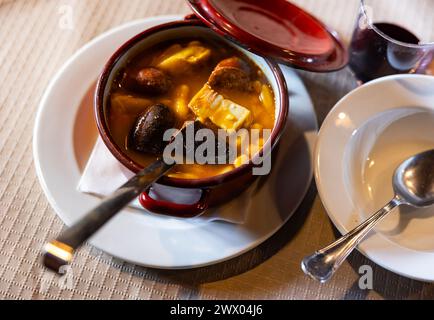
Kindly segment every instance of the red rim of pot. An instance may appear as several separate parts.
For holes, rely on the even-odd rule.
[[[121,57],[125,55],[132,47],[147,37],[155,33],[165,30],[182,27],[193,26],[208,28],[200,20],[193,19],[182,21],[175,21],[153,27],[133,37],[124,44],[114,53],[106,64],[98,80],[95,95],[94,107],[96,123],[99,133],[105,144],[115,158],[130,170],[136,173],[142,170],[142,166],[128,157],[115,142],[110,133],[106,120],[103,103],[104,97],[104,92],[114,67]],[[284,130],[286,124],[289,111],[289,100],[287,86],[284,77],[280,68],[276,62],[264,58],[271,70],[276,80],[280,97],[280,109],[279,116],[273,129],[269,140],[266,144],[271,144],[271,151],[276,146]],[[201,179],[183,179],[167,177],[167,176],[161,178],[157,183],[169,186],[184,188],[198,188],[217,185],[245,174],[254,167],[253,161],[248,164],[234,169],[227,173],[212,177]],[[262,156],[263,149],[260,153]]]

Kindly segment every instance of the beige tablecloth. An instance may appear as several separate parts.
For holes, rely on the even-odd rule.
[[[334,231],[313,185],[302,206],[292,220],[274,237],[258,248],[231,261],[198,270],[176,271],[158,271],[135,266],[106,255],[87,246],[80,252],[72,267],[73,276],[58,284],[42,267],[39,260],[40,250],[46,240],[57,234],[64,226],[47,202],[35,174],[32,156],[32,131],[38,104],[51,77],[72,54],[92,38],[113,27],[134,19],[164,14],[189,13],[184,0],[0,0],[0,254],[0,298],[41,299],[175,299],[180,298],[197,299],[367,299],[434,298],[434,285],[420,283],[397,276],[375,265],[357,253],[353,254],[334,279],[327,284],[320,285],[304,276],[299,267],[302,257],[336,238]],[[321,122],[338,99],[354,87],[354,81],[347,69],[334,74],[318,75],[300,72],[314,100],[318,116]],[[345,40],[349,40],[358,9],[358,0],[296,0],[299,4],[325,21],[340,32]],[[359,290],[359,267],[365,264],[372,265],[374,272],[374,290]],[[73,30],[59,28],[59,20],[65,4],[73,7]]]

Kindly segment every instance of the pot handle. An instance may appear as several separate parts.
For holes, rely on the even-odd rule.
[[[197,16],[196,14],[192,13],[187,15],[184,17],[184,20],[188,21],[193,20],[195,20],[199,21],[200,20]]]
[[[199,216],[207,210],[209,206],[208,202],[209,196],[209,190],[202,190],[202,195],[199,201],[193,204],[179,204],[168,201],[155,200],[150,196],[148,191],[142,193],[139,199],[142,206],[147,210],[157,214],[166,215],[182,218],[193,218]]]

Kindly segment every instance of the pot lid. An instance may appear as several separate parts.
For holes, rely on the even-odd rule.
[[[346,66],[348,59],[347,51],[335,32],[328,29],[325,25],[308,13],[297,6],[285,0],[267,0],[265,5],[264,0],[188,0],[189,4],[197,16],[205,23],[215,31],[253,52],[279,61],[301,69],[317,72],[326,72],[338,70]]]

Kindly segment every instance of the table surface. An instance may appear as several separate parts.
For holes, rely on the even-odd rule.
[[[300,269],[300,262],[303,257],[336,238],[336,232],[328,218],[313,184],[310,192],[293,218],[283,229],[261,246],[231,261],[197,270],[173,271],[152,270],[123,262],[87,246],[80,251],[72,267],[72,277],[64,280],[64,286],[55,281],[40,265],[40,250],[44,243],[62,230],[63,224],[49,205],[37,180],[32,155],[32,133],[37,107],[48,82],[63,63],[78,49],[94,37],[111,28],[135,19],[166,14],[185,14],[190,12],[184,0],[162,1],[146,0],[0,0],[0,78],[2,82],[0,89],[0,298],[9,299],[243,299],[425,299],[434,298],[434,286],[400,277],[377,266],[358,253],[353,254],[333,280],[326,284],[321,285],[307,278]],[[314,101],[318,117],[321,122],[334,104],[356,85],[350,72],[346,69],[339,72],[321,75],[304,72],[300,73]],[[338,31],[345,41],[349,41],[358,10],[358,0],[296,0],[298,4],[319,17]],[[373,266],[373,290],[359,289],[359,268],[363,265]],[[72,8],[74,29],[69,30],[59,27],[65,4]]]

